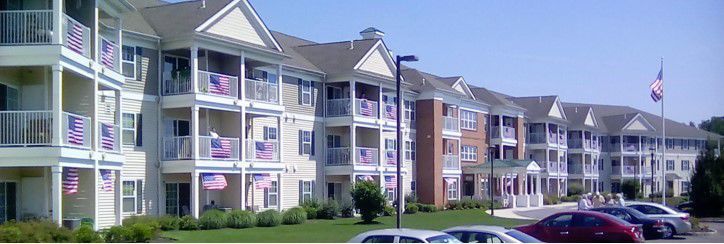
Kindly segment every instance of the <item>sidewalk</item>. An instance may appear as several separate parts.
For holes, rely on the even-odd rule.
[[[514,208],[500,209],[496,209],[494,213],[496,217],[501,217],[506,218],[528,220],[538,220],[555,213],[564,211],[575,210],[578,205],[574,202],[567,202],[554,205],[547,205],[540,207]],[[486,213],[490,214],[490,210],[487,210]]]

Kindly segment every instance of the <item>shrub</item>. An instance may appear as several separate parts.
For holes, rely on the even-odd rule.
[[[20,222],[10,221],[0,225],[0,242],[75,242],[75,237],[74,232],[66,228],[60,227],[51,221],[43,220],[31,220],[29,221],[24,221]]]
[[[449,210],[459,210],[463,209],[463,206],[461,202],[456,200],[450,200],[452,201],[448,201],[447,208]]]
[[[385,198],[379,185],[371,181],[358,181],[354,186],[351,193],[355,206],[360,212],[362,221],[365,223],[372,223],[385,209]]]
[[[558,196],[556,195],[544,195],[544,199],[543,200],[545,205],[552,205],[560,203],[560,200]]]
[[[226,213],[216,209],[212,209],[204,212],[199,219],[199,226],[203,229],[219,229],[225,227],[227,224],[227,217],[228,217]]]
[[[250,228],[256,225],[256,217],[254,213],[250,211],[234,210],[229,215],[227,219],[227,226],[231,228]]]
[[[581,195],[584,193],[584,189],[582,185],[578,183],[569,183],[567,190],[568,194],[567,194],[568,196]]]
[[[270,209],[260,213],[257,216],[257,226],[262,227],[271,227],[280,225],[282,221],[282,218],[278,211]]]
[[[689,194],[693,207],[692,214],[698,217],[718,217],[724,214],[724,183],[724,157],[721,156],[717,157],[714,156],[710,148],[705,154],[699,156],[696,161],[693,175],[691,181],[691,187]],[[716,143],[708,143],[711,145],[716,145]]]
[[[189,215],[185,215],[187,216],[183,216],[180,220],[179,227],[180,230],[197,230],[199,229],[199,225],[198,220]]]
[[[132,226],[138,223],[144,224],[150,227],[155,232],[159,230],[160,228],[160,224],[157,218],[153,216],[145,215],[138,215],[136,216],[132,216],[127,218],[123,220],[122,225],[127,226]]]
[[[412,203],[405,205],[405,208],[404,213],[407,214],[414,214],[418,212],[419,208],[417,204],[415,203]]]
[[[312,198],[314,199],[308,199],[303,202],[301,206],[305,211],[307,214],[307,218],[310,219],[316,219],[317,217],[317,213],[321,205],[321,204],[319,200]]]
[[[113,226],[105,232],[104,237],[105,241],[108,242],[118,243],[129,242],[133,242],[134,236],[134,234],[132,230],[127,226]]]
[[[354,204],[350,199],[344,198],[340,203],[340,213],[341,217],[347,218],[354,217]]]
[[[320,219],[334,219],[338,214],[339,216],[340,209],[339,205],[336,200],[330,199],[329,199],[325,202],[324,202],[317,212],[317,218]]]
[[[385,216],[392,216],[396,214],[396,210],[393,206],[387,205],[385,205],[382,214]]]
[[[640,192],[641,187],[637,180],[625,180],[621,185],[621,190],[625,198],[630,199],[636,199]]]
[[[481,207],[481,202],[472,198],[473,197],[465,196],[467,197],[463,197],[461,201],[458,203],[460,203],[462,208],[465,209],[476,209]]]
[[[130,228],[133,234],[133,242],[146,242],[154,238],[157,232],[156,231],[155,227],[149,224],[145,223],[136,223],[132,225],[131,224]]]
[[[103,242],[103,238],[96,232],[95,232],[91,226],[85,225],[87,226],[82,226],[77,230],[75,232],[75,241],[83,243],[98,243]]]
[[[433,204],[420,204],[419,209],[422,212],[436,212],[438,210],[436,206]]]
[[[409,194],[405,196],[405,201],[407,204],[414,203],[418,203],[418,200],[416,196],[411,194]]]
[[[579,195],[573,195],[569,196],[564,196],[560,198],[560,201],[563,202],[577,202],[582,197]]]
[[[178,230],[180,226],[181,219],[176,216],[170,215],[161,216],[158,220],[160,227],[160,229],[165,231]]]
[[[306,213],[303,209],[299,207],[295,207],[287,210],[282,214],[282,223],[286,225],[290,225],[301,224],[305,222],[307,218]]]
[[[24,236],[20,229],[16,226],[14,226],[7,224],[2,224],[4,225],[0,225],[0,242],[5,243],[17,243],[23,241],[22,237]]]

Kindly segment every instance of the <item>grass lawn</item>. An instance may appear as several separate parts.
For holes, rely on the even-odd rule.
[[[179,231],[163,232],[160,236],[182,242],[312,242],[346,242],[354,236],[362,232],[373,229],[394,228],[395,224],[395,216],[390,217],[382,217],[377,219],[381,224],[368,225],[354,224],[360,221],[359,218],[344,218],[333,220],[308,220],[305,224],[297,225],[284,225],[276,227],[257,227],[246,229],[228,229],[193,231]],[[411,215],[403,215],[403,226],[407,228],[433,229],[440,230],[453,226],[469,224],[481,224],[505,226],[515,226],[530,223],[529,221],[492,217],[478,209],[465,210],[445,211],[433,213],[419,213]]]

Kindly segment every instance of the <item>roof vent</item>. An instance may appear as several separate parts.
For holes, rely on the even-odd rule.
[[[360,36],[361,35],[363,39],[381,39],[383,36],[384,38],[385,33],[380,30],[373,27],[368,27],[360,32]]]
[[[578,107],[575,107],[575,113],[578,113]]]
[[[423,78],[422,81],[422,85],[425,85],[426,80]]]
[[[353,50],[354,48],[354,41],[352,40],[350,40],[350,45],[349,50]]]
[[[542,103],[542,98],[543,97],[539,96],[539,103]]]
[[[199,8],[204,9],[206,8],[206,0],[202,0],[201,3],[201,7]]]

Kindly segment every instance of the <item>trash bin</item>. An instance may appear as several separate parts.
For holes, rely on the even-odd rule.
[[[64,227],[71,230],[75,230],[79,228],[80,228],[81,223],[81,219],[79,218],[65,218],[67,219],[63,219],[63,227]]]

